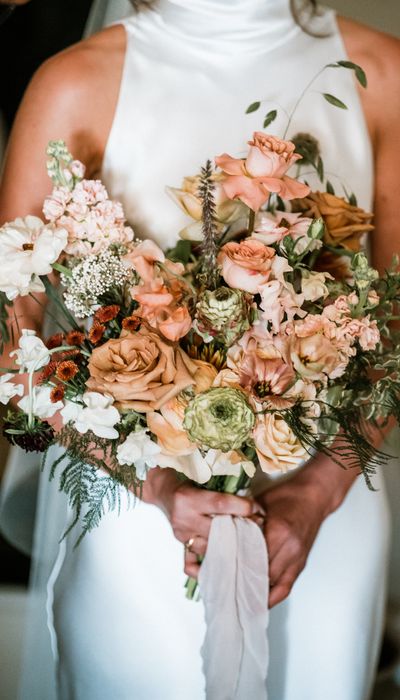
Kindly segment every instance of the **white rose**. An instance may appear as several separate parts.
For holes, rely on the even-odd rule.
[[[34,415],[40,419],[45,419],[53,416],[59,410],[63,408],[63,402],[59,401],[55,403],[51,401],[50,396],[52,389],[51,387],[43,386],[33,387],[33,396],[32,411]],[[25,395],[18,403],[19,408],[26,413],[29,413],[30,401],[29,395]]]
[[[54,229],[50,226],[43,223],[39,217],[28,216],[6,224],[0,229],[0,258],[2,262],[0,277],[0,290],[6,293],[7,297],[11,300],[20,295],[25,295],[29,293],[43,290],[43,285],[39,279],[39,275],[46,275],[51,272],[53,263],[57,260],[60,254],[67,244],[68,238],[67,230],[61,229]]]
[[[24,391],[24,386],[21,384],[16,384],[8,380],[13,378],[13,373],[7,373],[0,377],[0,401],[3,405],[7,405],[10,399],[17,395],[22,396]]]
[[[253,436],[257,453],[260,463],[261,470],[269,474],[285,473],[300,466],[305,459],[309,456],[306,450],[296,437],[291,429],[285,421],[280,416],[273,414],[265,414],[258,421]]]
[[[329,273],[305,271],[303,269],[302,275],[301,290],[305,300],[313,302],[321,298],[326,298],[328,294],[328,289],[325,283],[326,279],[334,279]]]
[[[149,437],[147,429],[142,429],[130,433],[127,437],[124,442],[119,445],[117,449],[117,460],[122,465],[134,466],[135,468],[137,477],[142,480],[146,480],[147,470],[158,466],[158,457],[160,454],[160,447]]]
[[[80,410],[74,424],[77,431],[83,434],[90,430],[96,435],[101,438],[112,439],[117,439],[119,435],[118,431],[113,426],[120,421],[120,415],[117,409],[113,405],[113,397],[96,392],[86,392],[82,398],[86,407]]]
[[[35,371],[47,365],[50,360],[50,354],[48,349],[40,338],[37,337],[35,330],[23,329],[19,341],[19,348],[10,353],[10,357],[16,356],[15,362],[20,368],[20,372],[26,372]]]

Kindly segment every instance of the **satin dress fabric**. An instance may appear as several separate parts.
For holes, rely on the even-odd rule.
[[[126,54],[118,102],[105,153],[102,177],[112,197],[120,199],[139,238],[150,237],[166,248],[177,241],[179,230],[190,222],[165,193],[165,184],[179,187],[183,177],[197,173],[207,159],[223,152],[236,156],[246,153],[246,143],[254,130],[261,130],[264,113],[276,108],[279,116],[267,131],[282,137],[290,114],[303,89],[326,64],[348,58],[333,12],[323,9],[317,23],[322,39],[305,34],[293,21],[287,0],[161,0],[153,9],[125,18]],[[60,536],[71,517],[64,498],[45,471],[40,483],[28,646],[21,695],[22,700],[205,700],[204,683],[199,652],[205,632],[202,602],[192,603],[184,597],[183,546],[174,537],[168,520],[157,507],[138,502],[134,508],[122,507],[121,513],[106,514],[99,527],[74,550],[79,528],[59,544]],[[389,540],[388,508],[381,475],[375,478],[376,493],[369,492],[361,477],[354,484],[341,507],[324,521],[308,560],[288,599],[271,611],[269,632],[270,660],[268,680],[268,700],[367,700],[371,689],[382,630]],[[330,67],[311,85],[290,121],[288,136],[309,131],[318,139],[327,174],[337,193],[355,192],[361,207],[371,208],[373,188],[373,164],[371,144],[352,71]],[[325,101],[321,93],[333,93],[349,107],[340,111]],[[261,110],[246,115],[248,104],[261,99]],[[317,189],[319,182],[311,172],[306,179]],[[265,477],[265,488],[276,486]]]

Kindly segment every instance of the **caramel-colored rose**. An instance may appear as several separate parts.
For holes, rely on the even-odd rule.
[[[90,390],[111,395],[121,408],[133,409],[139,412],[147,412],[157,410],[187,387],[195,384],[195,375],[199,368],[197,363],[190,358],[181,348],[161,338],[157,333],[143,325],[137,333],[123,332],[120,338],[108,341],[93,351],[88,367],[90,375],[87,385]]]
[[[311,193],[303,199],[297,199],[292,201],[292,209],[311,218],[323,218],[326,227],[323,242],[334,247],[341,247],[356,252],[360,250],[360,239],[363,234],[374,229],[371,223],[373,215],[356,206],[352,205],[344,199],[329,193],[316,191]]]

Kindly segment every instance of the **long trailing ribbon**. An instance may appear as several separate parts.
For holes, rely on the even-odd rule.
[[[207,629],[202,649],[203,669],[206,680],[206,698],[210,700],[267,700],[266,682],[268,667],[268,596],[269,590],[267,550],[265,540],[259,527],[252,520],[231,517],[227,515],[213,517],[206,555],[201,567],[199,577],[200,592],[204,603]]]

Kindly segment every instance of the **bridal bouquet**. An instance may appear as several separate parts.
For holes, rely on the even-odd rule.
[[[362,236],[371,229],[371,215],[358,208],[354,195],[341,199],[333,191],[311,192],[308,185],[286,174],[305,154],[304,136],[291,142],[256,131],[245,159],[223,154],[215,159],[216,169],[208,162],[199,175],[185,178],[181,189],[169,188],[170,195],[192,220],[174,249],[163,252],[152,240],[136,240],[119,203],[110,200],[101,181],[84,179],[84,166],[72,158],[63,142],[50,143],[48,169],[55,188],[42,207],[46,222],[32,215],[6,224],[0,229],[0,253],[3,263],[0,275],[2,340],[15,336],[14,367],[1,372],[0,401],[4,404],[18,395],[18,410],[10,409],[3,423],[4,436],[24,449],[48,452],[54,442],[64,447],[62,456],[51,464],[50,477],[61,467],[60,486],[67,494],[85,532],[95,527],[106,508],[117,507],[120,484],[138,494],[149,470],[157,466],[173,468],[183,477],[204,487],[234,493],[247,488],[257,469],[272,476],[298,468],[318,450],[328,454],[340,465],[362,469],[369,485],[375,467],[387,459],[369,443],[367,421],[377,423],[393,415],[399,420],[400,370],[397,334],[390,329],[390,320],[399,318],[400,276],[397,262],[380,278],[361,250]],[[5,324],[14,300],[27,295],[37,298],[38,292],[46,292],[58,331],[43,342],[33,330]],[[22,372],[28,374],[27,390],[17,379]]]

